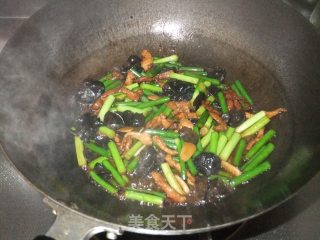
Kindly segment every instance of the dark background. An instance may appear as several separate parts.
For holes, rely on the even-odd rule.
[[[13,165],[5,158],[1,149],[0,151],[0,239],[13,239],[17,240],[34,239],[36,236],[45,234],[55,219],[50,208],[45,205],[42,201],[42,196],[24,179],[17,174]],[[268,239],[319,239],[320,231],[320,187],[319,189],[320,174],[318,174],[294,197],[284,204],[271,211],[244,224],[233,236],[227,239],[257,239],[261,240]],[[31,16],[35,12],[53,0],[0,0],[0,51],[4,47],[5,43],[19,26]],[[318,28],[320,33],[320,1],[316,0],[284,0],[284,2],[298,11]],[[224,238],[230,234],[224,232],[218,231],[212,233],[213,239],[219,239]],[[229,229],[231,234],[235,228]]]

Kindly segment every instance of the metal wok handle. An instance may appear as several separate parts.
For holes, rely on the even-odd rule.
[[[88,240],[94,235],[102,232],[106,232],[107,239],[115,239],[119,236],[124,232],[117,226],[107,225],[103,222],[94,218],[89,217],[74,210],[67,209],[54,201],[45,197],[43,201],[53,209],[53,213],[57,216],[55,221],[46,234],[46,236],[53,238],[56,240]]]

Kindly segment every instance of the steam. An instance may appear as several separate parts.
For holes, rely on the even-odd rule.
[[[0,66],[1,82],[0,81],[1,93],[0,97],[1,103],[0,117],[1,121],[0,128],[0,142],[5,146],[10,146],[9,156],[18,153],[25,156],[32,155],[39,156],[38,159],[42,156],[46,158],[34,163],[38,166],[44,165],[50,159],[54,158],[57,143],[64,141],[69,137],[68,128],[73,117],[73,100],[67,89],[61,85],[61,80],[48,75],[46,63],[42,63],[38,66],[31,61],[32,57],[27,63],[25,57],[17,61],[14,48],[9,50],[10,54],[1,58]],[[20,161],[31,161],[29,158]],[[37,66],[39,71],[34,68]],[[11,151],[14,147],[15,151]]]

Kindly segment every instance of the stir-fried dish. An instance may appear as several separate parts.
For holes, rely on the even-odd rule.
[[[287,110],[283,108],[277,108],[270,111],[264,110],[253,112],[253,101],[243,84],[238,80],[231,84],[225,82],[226,71],[221,67],[207,68],[186,66],[179,62],[178,56],[155,57],[147,50],[143,50],[140,57],[136,55],[131,55],[125,65],[108,73],[98,80],[86,80],[82,89],[76,94],[75,99],[81,106],[81,115],[76,121],[72,131],[75,136],[75,145],[78,164],[87,172],[93,182],[120,199],[128,199],[150,204],[161,205],[170,203],[177,204],[202,204],[231,191],[239,185],[246,183],[272,167],[267,159],[276,147],[271,141],[276,134],[275,130],[267,128],[267,124],[277,115]]]

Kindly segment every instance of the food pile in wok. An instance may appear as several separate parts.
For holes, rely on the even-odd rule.
[[[168,203],[183,205],[188,204],[202,204],[223,196],[239,185],[245,184],[272,167],[267,159],[276,147],[271,141],[276,135],[276,130],[267,129],[267,124],[277,115],[287,110],[283,108],[278,108],[271,111],[253,111],[253,101],[244,85],[238,80],[231,84],[225,82],[226,71],[220,67],[207,68],[186,66],[180,62],[178,56],[155,57],[147,50],[142,50],[141,56],[131,55],[125,65],[106,74],[98,80],[86,80],[82,89],[76,94],[75,98],[82,110],[72,129],[75,139],[76,154],[79,166],[83,168],[94,182],[110,193],[122,199],[136,200],[142,203],[161,205]]]

